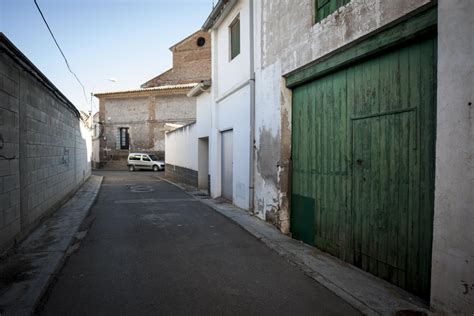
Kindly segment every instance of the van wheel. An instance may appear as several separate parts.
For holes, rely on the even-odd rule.
[[[135,171],[135,167],[132,165],[130,166],[129,167],[129,171],[131,172]]]
[[[155,165],[154,167],[153,165],[153,171],[157,172],[158,170],[159,172],[159,167]]]

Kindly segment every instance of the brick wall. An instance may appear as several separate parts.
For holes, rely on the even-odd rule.
[[[78,114],[49,81],[18,51],[8,46],[4,46],[6,40],[2,37],[0,43],[0,213],[0,253],[24,235],[40,221],[42,217],[50,213],[90,175],[90,165],[87,159],[86,130],[81,130]]]
[[[142,87],[152,87],[164,85],[170,85],[190,83],[197,83],[206,80],[210,80],[211,76],[211,44],[210,33],[201,31],[195,33],[172,47],[171,48],[173,55],[173,68],[143,84]],[[198,46],[197,42],[199,38],[204,38],[204,46]]]

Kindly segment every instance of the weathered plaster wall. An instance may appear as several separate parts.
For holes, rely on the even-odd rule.
[[[0,55],[0,246],[0,252],[27,233],[45,216],[54,210],[60,203],[90,176],[90,135],[87,129],[81,128],[79,119],[73,111],[69,109],[64,101],[56,96],[43,84],[15,62],[3,51]]]
[[[138,95],[114,97],[102,97],[100,104],[104,129],[105,140],[101,140],[102,148],[105,149],[106,155],[109,159],[115,159],[126,155],[129,151],[117,149],[117,137],[119,128],[124,127],[129,128],[130,142],[130,151],[149,151],[157,152],[160,156],[164,156],[165,144],[165,132],[173,129],[165,124],[170,123],[184,125],[194,121],[196,116],[196,99],[185,96],[188,90],[183,90],[179,94],[171,95],[159,95],[155,94],[147,95]]]
[[[286,88],[281,76],[324,56],[431,2],[430,0],[353,0],[319,23],[313,24],[313,0],[296,1],[290,0],[264,0],[256,2],[256,75],[256,140],[255,209],[259,217],[267,219],[275,224],[285,233],[289,233],[289,202],[288,198],[290,178],[291,134],[291,91]]]
[[[436,312],[447,315],[474,315],[474,168],[473,164],[474,154],[474,131],[473,127],[474,107],[474,43],[474,2],[461,0],[440,0],[438,4],[439,25],[438,56],[438,89],[435,204],[431,304]]]

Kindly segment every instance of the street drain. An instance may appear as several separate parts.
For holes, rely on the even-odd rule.
[[[134,193],[141,193],[152,192],[154,191],[152,187],[148,185],[132,185],[134,186],[129,186],[130,191]]]
[[[414,310],[398,310],[395,315],[398,316],[427,316],[427,313],[422,311]]]

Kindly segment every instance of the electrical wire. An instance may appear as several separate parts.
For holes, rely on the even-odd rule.
[[[69,71],[75,78],[82,88],[84,96],[87,105],[88,102],[84,85],[82,83],[76,74],[71,68],[67,59],[61,48],[52,31],[43,14],[37,2],[37,0],[33,0],[46,26],[55,43],[63,58]]]

